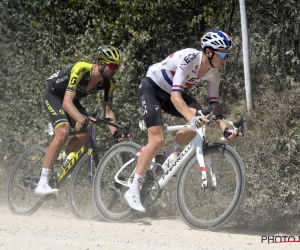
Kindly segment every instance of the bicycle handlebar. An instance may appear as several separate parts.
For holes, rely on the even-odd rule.
[[[128,124],[124,126],[125,125],[120,125],[114,122],[113,123],[111,118],[100,118],[100,112],[98,109],[97,111],[90,113],[88,113],[88,116],[91,116],[95,118],[97,120],[93,123],[100,124],[98,123],[103,123],[109,125],[110,125],[119,129],[123,131],[121,132],[126,136],[130,134],[131,133],[132,125],[131,123]]]
[[[239,128],[241,128],[241,132],[243,138],[244,136],[244,124],[245,120],[244,118],[240,118],[240,120],[236,122],[229,121],[224,119],[222,115],[213,115],[213,112],[215,108],[216,107],[212,106],[205,110],[199,110],[198,113],[203,117],[204,117],[210,121],[212,121],[211,120],[225,123],[225,124],[230,126],[233,128],[233,132],[237,134],[237,136],[239,132]],[[220,139],[225,140],[227,139],[223,137]]]
[[[105,124],[110,125],[122,130],[122,133],[127,136],[128,135],[131,133],[132,125],[131,123],[128,124],[124,126],[118,124],[113,122],[111,118],[100,118],[100,110],[97,110],[93,112],[88,112],[86,116],[95,118],[96,121],[92,122],[95,124]],[[83,129],[79,131],[74,131],[70,132],[70,135],[73,135],[85,133],[89,132],[89,129]]]

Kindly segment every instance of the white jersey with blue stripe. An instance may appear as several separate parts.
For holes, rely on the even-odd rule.
[[[215,103],[219,103],[219,94],[220,74],[218,69],[212,68],[201,78],[197,79],[197,74],[199,69],[201,65],[201,61],[203,53],[202,52],[192,48],[186,48],[173,53],[161,62],[151,65],[148,70],[146,76],[151,78],[160,88],[169,93],[179,91],[183,91],[183,89],[196,85],[205,80],[208,84],[209,104]]]

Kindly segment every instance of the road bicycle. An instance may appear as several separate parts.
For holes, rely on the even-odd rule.
[[[130,133],[131,125],[122,126],[112,122],[110,118],[99,118],[100,112],[96,111],[88,114],[89,117],[94,117],[96,120],[90,129],[86,129],[79,131],[71,131],[69,136],[90,132],[89,140],[74,156],[71,161],[65,165],[61,165],[61,170],[58,172],[52,171],[52,175],[49,184],[52,188],[62,188],[67,179],[70,179],[68,196],[71,210],[76,217],[82,219],[98,219],[99,215],[94,203],[92,193],[92,189],[93,176],[102,154],[107,151],[110,147],[106,145],[100,146],[96,146],[96,124],[105,124],[110,125],[122,130],[125,136]],[[33,194],[39,181],[40,177],[46,149],[39,146],[33,146],[21,154],[12,168],[9,178],[7,187],[8,199],[8,204],[12,213],[20,215],[30,215],[37,211],[46,200],[55,199],[56,195],[50,195],[43,197],[38,197]]]
[[[184,221],[192,228],[204,230],[211,230],[222,226],[234,215],[241,204],[245,193],[246,183],[245,168],[242,160],[238,153],[229,145],[222,143],[211,143],[206,140],[205,131],[205,126],[197,129],[188,125],[180,125],[176,126],[169,126],[164,128],[164,132],[183,130],[191,130],[196,132],[194,139],[183,149],[174,163],[164,172],[162,166],[164,164],[168,164],[168,159],[165,160],[163,154],[157,154],[151,163],[144,178],[140,179],[141,185],[140,195],[143,206],[146,207],[155,203],[174,174],[178,174],[178,178],[176,190],[176,203],[180,214]],[[132,183],[135,171],[136,162],[140,153],[144,149],[139,145],[132,142],[123,142],[112,147],[101,160],[96,170],[93,188],[95,203],[100,214],[108,221],[117,222],[124,220],[130,217],[135,211],[130,208],[123,196]],[[213,107],[200,113],[211,121],[223,122],[232,127],[232,131],[236,133],[241,132],[244,137],[244,118],[237,122],[231,122],[213,115]]]

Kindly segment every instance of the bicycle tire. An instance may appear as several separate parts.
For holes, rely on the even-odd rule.
[[[88,178],[89,178],[87,173],[88,169],[88,165],[84,163],[88,163],[88,153],[86,152],[82,157],[76,166],[74,166],[74,170],[71,176],[69,188],[69,202],[72,213],[79,219],[88,220],[97,220],[101,218],[97,209],[94,202],[93,195],[93,187]],[[96,167],[94,165],[94,170]],[[87,208],[83,207],[87,206]]]
[[[244,196],[246,188],[246,175],[244,165],[242,159],[234,149],[226,144],[216,143],[211,143],[203,151],[204,157],[213,157],[218,160],[214,163],[214,168],[217,180],[217,187],[214,191],[209,188],[202,188],[200,184],[202,180],[201,179],[201,170],[195,171],[193,167],[196,164],[198,169],[199,167],[196,154],[193,155],[183,168],[179,177],[176,190],[176,202],[181,216],[186,223],[191,227],[195,229],[206,230],[214,230],[219,228],[231,219],[237,211],[240,206]],[[235,184],[231,184],[226,188],[224,186],[233,181],[225,167],[226,161],[227,161],[231,163],[235,174]],[[225,203],[229,203],[229,206],[225,205],[226,210],[217,217],[212,219],[210,214],[216,214],[218,210],[222,211],[222,201]],[[204,203],[209,195],[211,195],[209,205],[204,204]],[[230,193],[234,193],[232,200],[226,198]],[[210,174],[207,167],[207,177],[210,178]],[[187,201],[189,197],[193,197],[191,202]],[[199,188],[198,190],[195,181],[199,183]],[[196,178],[196,180],[189,180],[191,178]],[[211,218],[206,219],[203,218],[207,216]],[[216,194],[215,192],[220,192],[220,195]],[[227,160],[223,162],[224,157]],[[191,188],[187,187],[192,184]],[[190,178],[188,178],[189,174],[191,174]]]
[[[134,212],[128,205],[124,197],[123,196],[127,188],[122,185],[115,182],[114,177],[119,169],[135,155],[142,147],[134,142],[126,141],[117,144],[110,149],[104,156],[101,160],[97,168],[94,181],[94,197],[97,209],[103,218],[109,221],[114,222],[119,222],[124,220],[130,217]],[[136,162],[135,160],[132,164],[126,167],[124,172],[121,173],[121,178],[124,178],[125,181],[135,169]],[[105,199],[108,198],[108,201]]]
[[[38,197],[34,195],[35,188],[33,184],[37,183],[40,177],[40,172],[42,168],[43,161],[46,151],[47,150],[39,146],[33,146],[21,154],[12,168],[9,177],[7,188],[7,193],[8,205],[10,210],[13,214],[24,215],[30,215],[37,211],[40,208],[44,201],[43,197]],[[29,205],[32,203],[28,209],[22,211],[17,209],[15,202],[15,198],[21,198],[21,201],[27,200]],[[19,173],[21,176],[17,182],[17,186],[15,187],[13,186],[15,178]],[[33,163],[28,164],[27,160],[28,161],[37,159],[38,160],[34,166]],[[15,196],[16,191],[21,191],[19,195]],[[32,196],[33,198],[33,202],[29,201]],[[32,168],[28,172],[28,166]],[[21,163],[27,163],[25,166]],[[31,183],[31,177],[33,181]]]

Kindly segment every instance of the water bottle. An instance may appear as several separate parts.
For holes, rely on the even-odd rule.
[[[76,154],[73,152],[71,152],[66,158],[64,162],[64,166],[67,166],[65,165],[69,164],[70,161],[74,158]]]
[[[60,152],[59,156],[55,162],[54,165],[54,172],[59,173],[57,174],[61,173],[62,169],[63,171],[63,166],[62,162],[63,163],[65,159],[64,160],[63,154],[64,153]]]

